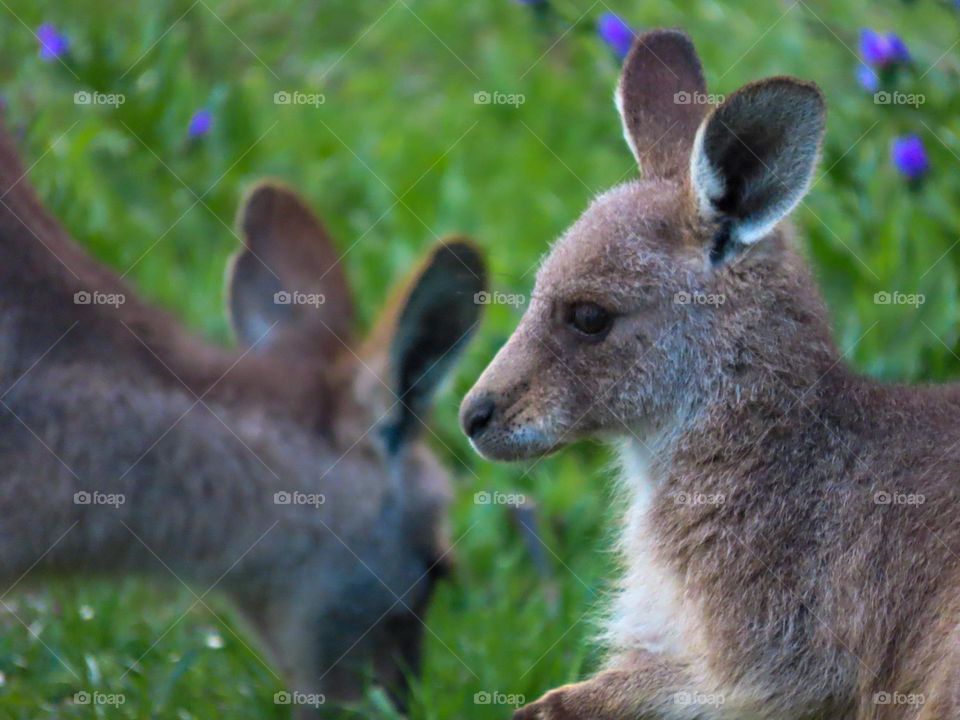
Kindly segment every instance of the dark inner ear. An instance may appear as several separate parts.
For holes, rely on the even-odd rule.
[[[471,243],[464,241],[448,241],[436,249],[407,297],[399,317],[390,352],[396,394],[400,401],[397,415],[386,431],[389,446],[393,451],[409,436],[419,423],[419,418],[428,406],[436,388],[447,373],[478,324],[482,307],[475,297],[486,289],[486,270],[480,254]]]
[[[715,203],[716,210],[737,220],[745,219],[769,204],[775,195],[784,191],[786,182],[775,174],[761,158],[768,158],[770,163],[776,158],[784,139],[778,128],[771,128],[762,117],[735,132],[720,119],[707,128],[704,147],[709,149],[709,156],[724,179],[724,193]],[[762,184],[751,181],[762,177],[769,173],[768,182]]]
[[[733,94],[706,119],[695,142],[691,159],[691,184],[701,215],[712,222],[721,222],[721,229],[712,242],[711,259],[716,262],[735,249],[762,240],[802,199],[812,178],[824,130],[826,109],[822,95],[815,85],[791,78],[779,77],[750,83]]]

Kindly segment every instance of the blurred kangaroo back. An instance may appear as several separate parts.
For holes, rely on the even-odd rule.
[[[369,341],[356,341],[352,298],[335,247],[321,224],[296,193],[274,182],[254,187],[241,209],[238,225],[243,245],[228,267],[229,308],[239,347],[225,350],[197,339],[168,314],[143,302],[120,277],[85,254],[43,207],[30,187],[9,135],[0,134],[0,512],[0,580],[14,590],[45,575],[155,573],[188,586],[202,605],[211,591],[230,597],[282,676],[285,689],[276,702],[297,705],[299,713],[336,715],[360,697],[367,681],[383,683],[401,704],[407,677],[418,670],[426,608],[435,582],[452,564],[445,522],[450,480],[424,440],[425,422],[435,390],[468,340],[480,317],[473,295],[486,287],[484,263],[470,241],[452,238],[436,245],[394,298]]]

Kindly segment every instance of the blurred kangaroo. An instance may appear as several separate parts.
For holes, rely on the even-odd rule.
[[[810,186],[825,127],[825,100],[814,84],[783,76],[747,84],[715,107],[709,104],[701,65],[689,37],[678,31],[654,31],[638,38],[625,62],[616,97],[628,142],[641,166],[643,176],[600,195],[555,246],[540,268],[531,302],[519,326],[463,402],[460,421],[478,451],[491,459],[514,460],[545,455],[580,437],[616,439],[622,459],[624,576],[607,624],[608,662],[594,678],[557,689],[515,714],[517,719],[956,720],[960,717],[960,421],[956,388],[885,386],[845,368],[818,290],[785,219]]]
[[[154,572],[192,586],[201,600],[211,590],[225,592],[261,639],[290,691],[278,701],[299,704],[302,715],[339,713],[338,706],[359,697],[370,676],[402,699],[406,677],[418,669],[424,614],[435,582],[452,563],[445,521],[450,489],[448,476],[423,440],[422,421],[435,390],[479,321],[474,295],[485,288],[485,265],[472,243],[456,238],[437,244],[407,285],[395,296],[367,342],[355,341],[353,303],[333,244],[318,220],[293,192],[273,182],[253,188],[238,216],[245,246],[228,266],[229,313],[241,347],[230,351],[200,341],[165,313],[143,302],[112,272],[85,254],[45,210],[29,187],[9,136],[0,137],[0,523],[0,578],[3,588],[50,575]]]

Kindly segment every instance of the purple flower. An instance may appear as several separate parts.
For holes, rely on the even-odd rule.
[[[909,62],[910,58],[908,48],[902,39],[893,32],[882,34],[868,28],[862,28],[860,34],[859,48],[862,57],[867,64],[877,67],[885,67],[892,64]]]
[[[51,62],[65,55],[69,50],[69,40],[66,35],[62,34],[52,24],[44,23],[37,29],[36,36],[40,45],[39,52],[40,58],[47,62]]]
[[[898,171],[909,180],[914,181],[918,180],[928,172],[930,165],[928,157],[921,139],[915,135],[908,135],[894,140],[891,150],[891,158]]]
[[[887,38],[892,54],[894,62],[906,63],[910,61],[910,53],[904,41],[899,36],[891,32],[887,34]]]
[[[597,29],[601,38],[614,52],[621,59],[625,57],[629,51],[635,37],[635,33],[632,28],[617,15],[611,12],[604,12],[599,19]]]
[[[191,138],[198,138],[207,134],[211,129],[213,122],[213,117],[211,112],[206,109],[201,109],[192,116],[188,124],[188,136]]]
[[[862,87],[870,92],[875,92],[879,89],[880,83],[880,78],[874,70],[865,64],[861,64],[856,71],[856,78],[858,82]]]

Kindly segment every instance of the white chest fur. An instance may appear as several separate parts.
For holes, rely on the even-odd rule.
[[[624,441],[620,451],[625,500],[629,503],[621,530],[620,547],[625,573],[610,613],[605,635],[611,646],[623,650],[640,648],[680,656],[693,652],[691,612],[679,579],[657,557],[657,540],[650,523],[652,503],[658,489],[656,479],[650,475],[649,453],[638,440]]]

